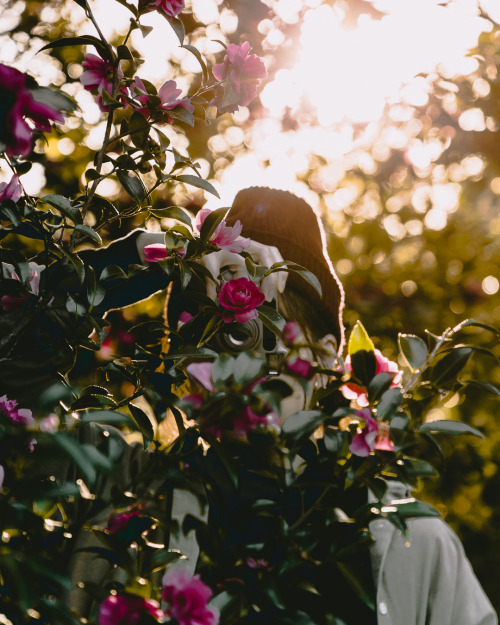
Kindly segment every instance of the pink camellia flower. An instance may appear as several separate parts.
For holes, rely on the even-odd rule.
[[[42,419],[39,426],[41,431],[46,432],[53,432],[57,431],[57,429],[60,423],[59,417],[55,413],[51,413]]]
[[[13,296],[5,295],[0,298],[1,305],[4,312],[8,312],[17,308],[27,300],[27,296],[24,292]],[[39,285],[40,277],[36,269],[33,269],[29,279],[29,291],[35,295],[39,295]],[[14,271],[9,278],[20,281],[20,279]]]
[[[0,109],[0,151],[5,151],[8,156],[27,156],[32,149],[33,135],[33,129],[26,123],[26,118],[31,120],[35,129],[44,132],[50,132],[51,128],[50,121],[64,122],[64,118],[60,112],[43,103],[36,100],[36,90],[32,91],[27,88],[27,75],[14,68],[0,63],[0,91],[2,95],[2,103]]]
[[[157,601],[130,594],[118,594],[109,596],[101,603],[98,618],[99,625],[135,625],[139,624],[146,613],[158,620],[164,617],[164,615]]]
[[[166,258],[169,256],[169,252],[164,244],[160,243],[156,243],[147,245],[143,248],[145,261],[148,262],[157,262]],[[171,254],[183,258],[186,253],[186,248],[179,248],[179,249],[171,251]]]
[[[194,107],[188,97],[178,99],[182,89],[178,89],[176,82],[172,80],[166,81],[158,91],[158,97],[161,102],[159,105],[153,105],[151,99],[146,87],[140,77],[136,76],[130,87],[130,94],[139,105],[135,104],[132,105],[136,111],[140,113],[147,119],[152,118],[155,122],[172,123],[174,119],[167,113],[177,107],[183,107],[192,114],[194,111]]]
[[[184,323],[182,324],[189,322],[192,318],[193,320],[193,315],[190,313],[186,311],[184,311],[180,313],[179,318],[179,322]]]
[[[164,14],[169,20],[175,17],[183,11],[185,5],[184,0],[139,0],[139,8],[143,11],[151,11],[156,9]]]
[[[16,203],[20,198],[22,194],[23,190],[22,186],[19,181],[19,178],[17,174],[15,174],[8,183],[0,183],[0,203],[7,200],[11,200]]]
[[[130,522],[133,517],[138,517],[141,513],[137,510],[133,510],[132,512],[113,515],[109,520],[106,528],[111,535],[115,535],[120,533],[126,530]]]
[[[214,388],[212,378],[212,362],[194,362],[187,365],[186,370],[189,376],[193,379],[199,384],[206,390],[212,393],[214,392]]]
[[[272,411],[270,411],[263,415],[259,415],[252,411],[250,407],[246,407],[243,411],[236,415],[233,419],[233,429],[236,434],[241,436],[245,435],[250,431],[255,429],[260,426],[265,427],[280,427],[280,420],[278,415]]]
[[[402,372],[399,369],[397,364],[387,358],[376,348],[374,352],[376,360],[376,375],[380,373],[387,372],[396,374],[390,388],[401,387]],[[341,389],[342,393],[346,399],[355,400],[359,406],[365,407],[369,405],[367,389],[355,384],[349,383],[343,385]],[[346,371],[352,374],[351,358],[348,355],[345,361]]]
[[[80,81],[86,90],[98,93],[97,101],[100,109],[105,112],[109,111],[109,107],[102,104],[102,93],[104,90],[110,95],[112,95],[113,89],[113,75],[114,77],[113,63],[109,60],[91,53],[86,53],[82,65],[85,71],[80,75]],[[123,72],[118,65],[118,74],[120,78],[123,77]],[[125,88],[120,89],[122,94],[126,95],[127,93]]]
[[[219,81],[228,80],[230,89],[228,93],[227,85],[223,93],[219,94],[211,101],[211,105],[217,106],[219,113],[234,112],[241,106],[246,106],[256,97],[259,80],[267,78],[267,72],[263,60],[255,54],[249,55],[251,47],[247,41],[240,44],[229,44],[226,49],[226,54],[222,63],[214,65],[212,71],[215,78]]]
[[[190,576],[188,572],[181,569],[169,568],[164,576],[162,598],[169,605],[165,613],[181,625],[219,625],[219,613],[217,609],[208,605],[209,601],[213,594],[210,588],[201,580],[199,575]]]
[[[374,418],[369,409],[364,408],[363,410],[357,411],[357,415],[364,420],[365,424],[361,432],[358,432],[353,438],[349,446],[350,451],[354,454],[361,457],[366,457],[375,449],[390,451],[394,451],[394,446],[389,437],[389,423],[380,422]]]
[[[224,322],[229,323],[235,321],[241,323],[246,323],[252,319],[258,317],[257,308],[264,303],[265,297],[256,284],[244,277],[242,277],[222,283],[218,296],[219,302],[223,310],[220,314]]]
[[[292,373],[300,377],[307,379],[311,377],[314,371],[314,367],[311,362],[304,359],[298,358],[294,358],[286,361],[286,369]]]
[[[212,234],[209,240],[220,249],[235,253],[240,253],[250,245],[251,239],[240,237],[242,230],[242,224],[238,219],[232,227],[226,225],[225,220],[222,220]],[[199,232],[205,220],[212,211],[209,209],[201,209],[196,216],[195,225]]]
[[[0,399],[0,414],[2,414],[9,419],[12,423],[27,426],[33,426],[35,423],[35,419],[33,418],[31,410],[23,408],[19,409],[17,407],[17,401],[8,399],[6,395],[3,395]]]
[[[293,321],[288,321],[285,325],[282,332],[282,338],[287,344],[292,345],[302,336],[302,332],[300,327],[297,322]]]

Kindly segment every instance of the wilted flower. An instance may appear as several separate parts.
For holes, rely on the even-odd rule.
[[[118,594],[109,596],[101,603],[98,618],[99,625],[137,625],[147,613],[158,620],[164,616],[157,601],[134,595],[124,594]]]
[[[265,295],[260,290],[256,284],[244,277],[242,277],[222,283],[218,296],[219,302],[223,310],[220,314],[224,322],[229,323],[235,321],[241,323],[245,323],[259,316],[256,308],[263,304],[265,300]]]
[[[201,580],[199,575],[190,576],[187,571],[181,569],[169,568],[163,579],[163,586],[162,599],[169,604],[166,612],[169,616],[177,621],[178,625],[217,625],[219,621],[219,613],[217,609],[208,605],[209,601],[213,594],[210,588]]]
[[[102,100],[102,94],[104,90],[110,95],[112,95],[114,74],[113,64],[109,59],[90,53],[86,53],[82,65],[85,70],[80,76],[80,80],[85,89],[89,91],[98,93],[97,101],[99,106],[102,111],[108,111],[109,107],[103,105]],[[118,65],[118,74],[121,79],[123,72]],[[126,95],[126,90],[123,88],[119,90]]]
[[[379,349],[374,350],[376,362],[376,375],[385,372],[394,373],[395,375],[390,388],[401,387],[402,372],[399,369],[396,363],[383,356]],[[365,407],[369,405],[367,393],[367,389],[358,385],[351,383],[343,385],[341,389],[342,393],[346,399],[355,400],[359,406]],[[348,355],[345,361],[346,370],[352,375],[351,359]]]
[[[0,203],[7,200],[11,200],[16,203],[20,198],[23,190],[22,186],[19,182],[19,178],[17,174],[15,174],[8,183],[0,183]]]
[[[27,75],[14,68],[0,63],[0,91],[2,95],[2,104],[0,110],[0,151],[4,151],[10,156],[27,156],[32,149],[33,129],[26,123],[26,118],[31,120],[36,130],[46,132],[51,131],[50,120],[61,122],[65,119],[60,112],[43,103],[36,100],[36,91],[31,91],[27,86]]]
[[[242,224],[238,219],[233,226],[227,226],[224,219],[218,225],[210,237],[210,241],[220,249],[235,253],[240,253],[250,245],[251,239],[240,237],[242,230]],[[209,209],[201,209],[197,214],[195,224],[199,232],[205,220],[212,211]]]
[[[372,450],[376,449],[388,451],[394,451],[394,446],[389,437],[389,425],[374,418],[369,409],[364,409],[356,412],[360,418],[364,420],[364,428],[354,436],[350,444],[349,448],[352,453],[361,457],[367,457]]]
[[[8,399],[6,395],[3,395],[0,399],[0,414],[2,414],[6,417],[13,423],[28,426],[34,425],[35,419],[33,418],[31,410],[24,408],[17,409],[18,401]]]
[[[148,11],[157,10],[163,13],[167,18],[172,19],[182,12],[184,8],[184,0],[139,0],[139,8],[143,11]]]
[[[136,76],[130,88],[130,92],[135,101],[139,102],[140,106],[133,104],[134,109],[141,114],[148,120],[151,116],[156,122],[170,123],[174,120],[167,112],[181,106],[191,113],[194,113],[194,107],[191,103],[190,99],[186,97],[178,99],[182,89],[178,89],[175,81],[171,80],[166,81],[158,91],[157,98],[161,99],[158,105],[153,104],[152,96],[148,92],[146,87],[140,77]]]
[[[212,100],[211,105],[217,106],[219,113],[235,112],[239,106],[246,106],[257,94],[257,87],[260,80],[267,77],[267,72],[263,60],[255,54],[249,55],[251,47],[247,41],[240,44],[229,44],[226,49],[226,54],[222,63],[213,66],[212,73],[218,81],[228,81],[223,92],[219,94]]]

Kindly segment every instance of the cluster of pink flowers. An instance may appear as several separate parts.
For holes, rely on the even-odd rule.
[[[234,112],[241,106],[246,106],[257,96],[257,90],[260,80],[267,78],[267,72],[264,63],[261,58],[254,54],[249,54],[251,47],[247,41],[240,44],[229,44],[226,49],[226,54],[222,63],[214,65],[212,72],[217,81],[227,81],[226,89],[220,93],[211,101],[211,105],[217,106],[219,113]]]
[[[265,295],[254,282],[244,277],[222,282],[218,295],[218,300],[221,307],[220,315],[223,321],[227,323],[236,322],[245,323],[258,317],[258,313],[257,308],[265,302]]]
[[[358,417],[364,421],[364,428],[354,436],[350,444],[349,448],[352,453],[361,457],[367,457],[372,450],[390,451],[394,451],[394,445],[389,436],[389,425],[387,422],[379,421],[373,417],[369,409],[365,408],[357,412]]]
[[[396,374],[390,387],[392,388],[401,386],[402,373],[396,363],[383,356],[379,350],[375,348],[374,352],[376,360],[376,375],[385,372]],[[351,400],[355,400],[359,406],[364,407],[368,406],[369,404],[366,388],[353,383],[347,383],[342,386],[342,392],[345,398]],[[352,373],[352,369],[350,356],[346,357],[345,364],[347,372]]]
[[[219,613],[217,609],[207,605],[212,596],[212,590],[200,579],[199,575],[190,576],[187,572],[181,569],[170,568],[164,576],[162,598],[168,605],[166,613],[180,625],[217,625],[219,621]]]
[[[167,112],[181,106],[191,113],[194,113],[194,107],[187,97],[178,99],[182,89],[178,89],[175,80],[167,80],[160,88],[157,96],[160,100],[160,104],[153,106],[151,97],[148,93],[145,85],[140,77],[136,76],[130,88],[130,95],[138,104],[132,103],[133,108],[147,119],[151,118],[155,121],[161,123],[172,123],[173,119]]]
[[[220,249],[230,252],[236,253],[240,253],[246,249],[252,241],[248,238],[240,237],[242,230],[242,224],[238,219],[233,226],[227,226],[226,221],[222,220],[215,229],[210,238],[210,242]],[[197,214],[195,224],[198,231],[200,231],[203,224],[212,211],[209,209],[201,209]]]
[[[14,174],[8,183],[0,183],[0,203],[9,200],[16,202],[20,199],[23,191],[22,185],[20,184],[18,175]]]
[[[97,101],[101,110],[105,112],[109,111],[109,106],[103,105],[103,92],[105,91],[112,96],[114,75],[113,63],[109,59],[90,53],[86,53],[82,65],[85,71],[80,75],[80,80],[85,89],[91,92],[97,93]],[[121,96],[129,95],[125,87],[119,89]],[[117,70],[120,80],[123,76],[123,72],[118,64]],[[123,103],[127,106],[126,100],[121,97]]]
[[[166,611],[162,611],[157,601],[130,594],[113,594],[109,596],[101,603],[98,618],[99,625],[136,625],[141,622],[145,616],[153,617],[157,622],[165,622],[165,616],[174,619],[178,625],[219,625],[219,612],[214,608],[209,606],[208,603],[212,596],[212,591],[197,575],[191,576],[185,571],[170,568],[164,576],[162,598],[168,605]]]
[[[51,121],[63,122],[64,118],[60,112],[43,103],[36,100],[36,91],[30,90],[27,86],[27,75],[14,68],[0,63],[0,91],[2,95],[2,101],[0,123],[0,151],[5,150],[8,156],[21,156],[25,157],[30,153],[33,143],[33,128],[27,123],[26,119],[30,119],[35,130],[49,133],[51,129]]]
[[[15,424],[27,426],[33,426],[35,422],[31,410],[24,408],[17,408],[18,403],[16,400],[8,399],[6,394],[0,397],[0,413]]]
[[[168,19],[172,19],[182,12],[185,6],[184,0],[139,0],[139,6],[142,11],[151,11],[156,10],[164,14]]]

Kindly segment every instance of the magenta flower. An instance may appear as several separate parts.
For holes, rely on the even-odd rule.
[[[259,80],[267,78],[267,72],[263,60],[255,54],[249,55],[251,47],[247,41],[240,44],[229,44],[226,49],[226,54],[222,63],[214,65],[212,72],[217,81],[228,81],[230,89],[226,86],[223,94],[219,94],[212,100],[211,105],[217,106],[219,113],[234,112],[241,106],[246,106],[256,97]]]
[[[207,605],[213,593],[210,588],[201,580],[199,575],[190,576],[186,570],[170,568],[164,576],[162,598],[168,605],[166,613],[180,625],[219,625],[219,611],[215,608]]]
[[[287,370],[296,375],[303,378],[308,379],[311,377],[314,372],[314,367],[311,362],[304,359],[298,358],[294,358],[286,361],[286,366]]]
[[[387,358],[376,348],[374,352],[376,360],[376,375],[380,373],[387,372],[396,374],[390,388],[401,387],[402,372],[399,369],[397,364]],[[356,401],[359,406],[365,407],[369,405],[367,389],[361,386],[351,383],[343,385],[341,389],[343,396],[347,399]],[[352,374],[351,358],[348,355],[345,361],[346,371]]]
[[[5,295],[0,298],[1,305],[4,312],[8,312],[15,309],[24,303],[27,299],[26,293],[21,293],[13,296],[9,295]],[[33,269],[29,280],[29,291],[37,296],[39,292],[39,285],[40,277],[36,269]],[[20,281],[20,279],[14,271],[9,278]]]
[[[246,407],[244,411],[241,412],[233,418],[233,428],[235,433],[242,436],[259,427],[280,427],[280,420],[278,415],[272,411],[268,412],[263,415],[259,415],[252,411],[250,407]]]
[[[35,424],[35,420],[32,415],[32,411],[24,408],[18,409],[16,400],[9,400],[5,394],[0,399],[0,413],[6,417],[14,424],[26,426],[32,426]]]
[[[264,303],[265,297],[256,284],[244,277],[242,277],[222,283],[218,296],[220,305],[224,310],[219,313],[225,323],[229,323],[235,321],[241,323],[246,323],[252,319],[258,317],[257,308]]]
[[[164,616],[159,606],[158,602],[135,595],[121,594],[109,596],[101,603],[98,618],[99,625],[137,625],[142,619],[147,613],[158,620]]]
[[[362,457],[367,457],[373,449],[378,449],[388,451],[394,451],[394,446],[389,437],[389,423],[380,422],[374,418],[369,409],[365,408],[355,413],[364,421],[364,428],[354,436],[349,446],[350,451],[355,455]]]
[[[15,174],[8,183],[0,183],[0,203],[7,200],[11,200],[16,203],[20,198],[22,194],[23,190],[22,186],[19,182],[19,178],[17,174]]]
[[[166,81],[158,91],[158,97],[161,101],[159,105],[153,104],[151,98],[152,97],[148,92],[146,87],[140,77],[136,76],[130,88],[130,94],[139,105],[132,104],[135,110],[140,113],[147,119],[151,118],[158,123],[173,123],[173,118],[167,112],[178,107],[183,107],[192,114],[194,111],[194,107],[191,103],[190,99],[186,97],[179,99],[177,97],[181,94],[181,90],[177,88],[176,82],[172,80]]]
[[[86,53],[82,65],[85,70],[80,77],[80,81],[86,90],[93,92],[98,92],[97,101],[101,110],[105,112],[109,111],[109,107],[102,104],[102,94],[104,90],[110,95],[112,95],[113,89],[113,77],[114,75],[113,64],[109,59],[105,59],[92,53]],[[123,72],[118,65],[118,74],[121,79]],[[125,88],[120,88],[121,94],[127,95]]]
[[[212,362],[194,362],[187,365],[186,370],[189,376],[199,384],[206,390],[212,393],[214,392],[214,388],[212,378]]]
[[[115,535],[120,533],[126,530],[130,522],[133,517],[138,517],[141,513],[137,510],[127,513],[123,513],[112,516],[109,520],[106,528],[111,535]]]
[[[142,11],[148,11],[157,10],[165,15],[169,20],[175,17],[183,11],[185,5],[184,0],[139,0],[139,6]]]
[[[60,112],[43,103],[36,100],[36,92],[26,88],[27,76],[16,69],[0,63],[0,91],[2,95],[2,102],[0,108],[0,151],[5,151],[8,156],[27,156],[32,149],[33,137],[33,128],[27,124],[26,118],[30,119],[35,130],[49,133],[51,129],[50,121],[62,122],[64,118]]]
[[[226,225],[225,220],[222,220],[212,234],[209,240],[220,249],[235,253],[240,253],[250,245],[251,241],[249,238],[239,238],[242,231],[242,224],[238,219],[232,227]],[[195,224],[199,232],[205,220],[212,211],[209,209],[201,209],[197,214]]]
[[[184,324],[185,323],[189,322],[192,318],[193,320],[193,315],[190,313],[186,311],[184,311],[180,313],[179,318],[179,322]]]
[[[282,337],[286,344],[292,345],[302,336],[302,332],[300,327],[297,322],[293,321],[288,321],[285,325],[282,332]]]
[[[165,244],[159,243],[153,243],[155,244],[150,244],[144,247],[144,257],[146,262],[156,262],[164,259],[168,257],[168,252]]]

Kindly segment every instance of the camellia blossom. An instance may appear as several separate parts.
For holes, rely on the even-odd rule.
[[[206,390],[212,394],[214,391],[214,387],[212,379],[212,362],[194,362],[187,365],[186,370],[189,376],[199,384]]]
[[[164,244],[160,243],[156,243],[147,245],[143,248],[145,261],[148,262],[157,262],[166,258],[169,256],[169,252]],[[185,256],[186,252],[185,248],[181,248],[172,251],[171,254],[182,258]]]
[[[17,308],[27,300],[27,296],[26,293],[21,293],[17,295],[3,295],[0,299],[3,311],[8,312]],[[39,295],[39,287],[40,277],[37,270],[33,269],[29,279],[30,291],[35,295]],[[14,271],[9,278],[20,281],[20,279]]]
[[[294,358],[286,361],[286,369],[290,372],[300,377],[307,379],[311,377],[314,371],[314,367],[312,363],[307,360],[300,358]]]
[[[394,446],[389,437],[389,423],[381,422],[374,418],[369,409],[364,408],[356,413],[360,418],[364,420],[364,428],[354,436],[349,446],[350,451],[355,455],[362,457],[366,457],[375,449],[387,451],[394,451]]]
[[[390,388],[401,387],[402,373],[396,363],[383,356],[379,350],[375,348],[374,352],[376,361],[376,375],[380,373],[387,372],[396,374]],[[365,407],[369,405],[368,397],[366,388],[352,383],[348,383],[343,385],[341,389],[342,393],[346,399],[355,400],[359,406]],[[352,373],[351,357],[347,356],[345,363],[347,372]]]
[[[215,229],[210,238],[210,242],[222,250],[235,253],[240,253],[250,245],[251,241],[249,238],[240,237],[242,230],[242,224],[238,219],[233,226],[227,226],[225,220],[222,220]],[[196,228],[200,231],[205,220],[212,211],[209,209],[201,209],[197,214],[195,222]]]
[[[130,95],[141,105],[132,104],[135,110],[141,114],[148,120],[151,116],[156,122],[172,123],[173,119],[167,112],[179,107],[183,107],[192,114],[194,111],[194,107],[188,97],[178,99],[182,89],[178,89],[175,80],[167,80],[158,91],[158,97],[161,102],[157,106],[152,104],[151,96],[148,92],[146,87],[140,77],[136,76],[130,87]]]
[[[288,321],[285,325],[282,332],[282,338],[287,344],[292,345],[302,336],[302,331],[300,327],[297,322],[293,321]]]
[[[35,424],[35,420],[32,415],[32,411],[25,408],[17,408],[18,403],[16,400],[8,399],[6,394],[0,397],[0,414],[2,414],[9,419],[12,423],[27,426],[32,426]]]
[[[267,72],[263,60],[255,54],[249,54],[251,47],[248,41],[241,44],[229,44],[226,49],[226,54],[222,63],[213,66],[212,72],[217,81],[229,81],[225,90],[211,101],[211,105],[217,106],[219,113],[234,112],[241,106],[246,106],[256,97],[259,80],[267,78]]]
[[[260,426],[265,427],[280,427],[280,420],[278,415],[274,412],[270,411],[263,415],[256,414],[250,407],[247,407],[235,416],[232,421],[235,434],[243,436],[244,435]]]
[[[36,100],[36,92],[27,88],[27,75],[14,68],[0,63],[0,91],[2,95],[2,101],[0,109],[0,151],[4,150],[8,156],[21,156],[25,157],[31,152],[33,141],[33,128],[28,125],[26,118],[31,120],[34,129],[44,132],[50,132],[51,128],[50,121],[64,122],[64,118],[60,112],[45,104]]]
[[[131,512],[127,512],[115,515],[112,516],[109,520],[106,528],[111,535],[115,535],[120,533],[126,530],[130,522],[133,517],[137,517],[141,514],[138,510],[134,510]]]
[[[109,59],[106,59],[91,53],[86,53],[82,65],[85,71],[80,75],[80,81],[86,90],[98,93],[97,101],[99,106],[102,111],[107,112],[110,108],[102,104],[102,94],[104,90],[110,95],[112,95],[113,89],[113,79],[114,75],[113,64]],[[118,65],[118,75],[121,79],[123,72]],[[125,87],[119,90],[126,95]]]
[[[257,308],[265,302],[265,295],[254,282],[243,277],[222,283],[218,296],[219,304],[224,310],[219,313],[225,323],[229,323],[233,322],[246,323],[251,320],[258,317]]]
[[[101,603],[98,618],[99,625],[137,625],[145,614],[149,614],[158,620],[164,616],[157,601],[130,594],[118,594],[109,596]]]
[[[166,613],[180,625],[219,625],[219,613],[217,609],[208,605],[209,601],[213,594],[210,588],[201,580],[199,575],[190,576],[188,572],[181,569],[169,568],[164,576],[162,598],[168,605]]]
[[[183,11],[185,6],[184,0],[140,0],[139,6],[142,11],[151,11],[156,9],[164,14],[167,18],[171,19],[175,17]]]
[[[15,174],[8,183],[0,183],[0,202],[3,202],[7,200],[11,200],[16,203],[20,198],[23,192],[23,188],[19,181],[19,178],[17,174]]]

